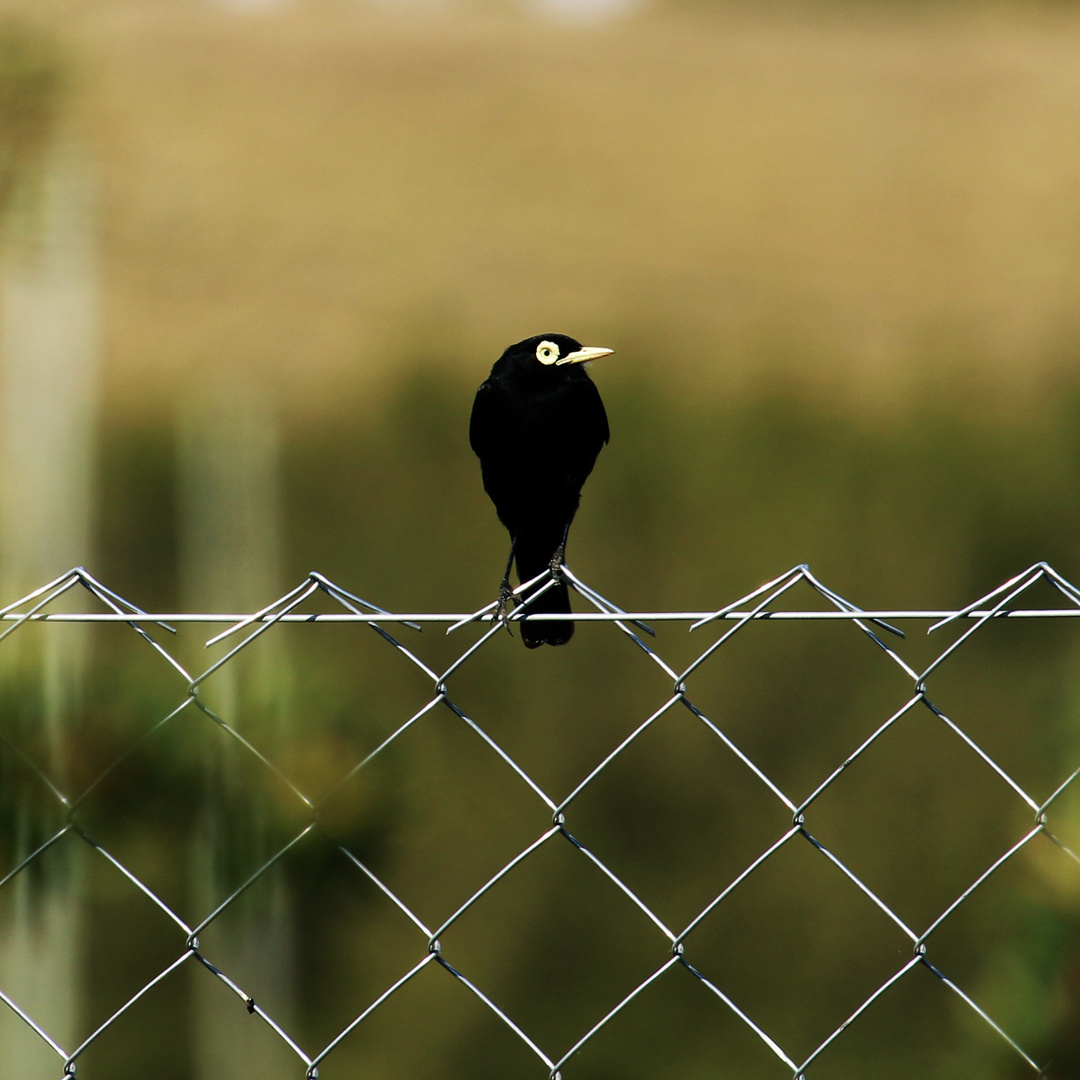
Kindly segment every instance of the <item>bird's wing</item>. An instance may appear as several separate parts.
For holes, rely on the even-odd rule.
[[[483,382],[478,390],[472,404],[472,414],[469,418],[469,444],[477,457],[483,457],[491,436],[491,424],[494,413],[494,404],[492,400],[491,383]]]
[[[598,431],[602,431],[602,441],[597,451],[610,440],[610,431],[606,412],[598,389],[590,380],[589,384],[593,401],[592,407]]]
[[[578,492],[591,472],[597,457],[610,435],[606,412],[598,390],[591,380],[585,380],[574,384],[573,390],[564,403],[559,457],[567,471],[566,475],[569,486]]]
[[[586,433],[589,439],[594,441],[591,448],[595,456],[610,439],[610,434],[607,416],[598,388],[592,381],[587,379],[575,386],[576,392],[573,399],[574,425],[579,432]]]
[[[491,446],[493,439],[498,435],[501,424],[501,418],[497,400],[498,394],[491,381],[485,381],[478,389],[474,401],[470,421],[469,438],[471,448],[477,456],[483,458]]]

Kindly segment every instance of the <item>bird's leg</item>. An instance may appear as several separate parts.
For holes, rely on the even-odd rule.
[[[513,595],[513,591],[510,581],[510,574],[514,559],[516,546],[516,537],[512,537],[511,548],[503,578],[499,590],[499,597],[495,613],[495,617],[506,627],[508,633],[512,634],[509,623],[508,614],[508,606]]]
[[[562,538],[558,546],[553,553],[549,562],[549,567],[555,580],[562,581],[563,579],[561,568],[565,561],[565,548],[567,540],[570,523],[568,520],[564,527]]]

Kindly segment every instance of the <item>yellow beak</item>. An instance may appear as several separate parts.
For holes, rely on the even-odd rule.
[[[585,362],[597,359],[601,357],[613,354],[614,350],[608,348],[596,347],[583,347],[578,350],[556,360],[556,366],[568,364]]]

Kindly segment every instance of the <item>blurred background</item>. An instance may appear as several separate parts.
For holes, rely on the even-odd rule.
[[[472,394],[506,344],[551,329],[618,352],[593,368],[614,432],[585,491],[568,556],[576,573],[627,609],[716,609],[798,562],[863,607],[948,607],[967,603],[1040,558],[1080,580],[1080,9],[1073,3],[639,0],[2,0],[0,11],[0,606],[78,564],[147,610],[253,611],[316,570],[393,611],[473,610],[494,597],[507,546],[466,441]],[[424,953],[415,931],[332,846],[339,837],[434,925],[547,826],[546,812],[451,714],[436,714],[334,796],[324,833],[299,846],[202,937],[204,949],[314,1053]],[[0,877],[64,822],[41,774],[72,796],[184,698],[184,683],[125,628],[26,627],[0,646]],[[904,917],[923,928],[1030,826],[1030,810],[925,710],[899,725],[816,806],[809,825]],[[300,806],[191,709],[148,739],[79,808],[80,823],[186,918],[199,920],[299,828]],[[766,866],[687,943],[691,959],[800,1061],[910,955],[910,943],[805,844]],[[576,803],[569,825],[664,917],[683,925],[791,823],[783,809],[682,709],[654,729]],[[445,937],[444,953],[557,1058],[664,958],[663,940],[569,849],[540,852]],[[0,891],[0,986],[67,1046],[76,1045],[183,950],[182,935],[102,860],[77,841],[57,845]],[[792,797],[801,798],[907,698],[911,685],[851,627],[756,624],[699,672],[690,694]],[[306,791],[318,795],[426,700],[431,688],[369,630],[281,626],[207,682],[203,698]],[[931,957],[1056,1077],[1080,1077],[1080,867],[1040,837],[932,938]],[[586,626],[568,648],[531,654],[506,637],[464,668],[452,695],[548,789],[565,794],[671,691],[612,627]],[[939,672],[931,697],[1041,799],[1077,765],[1080,742],[1079,628],[1064,621],[989,626]],[[202,970],[187,965],[148,995],[78,1061],[89,1079],[302,1076],[297,1060]],[[460,986],[432,967],[340,1046],[321,1068],[323,1077],[542,1077],[543,1067]],[[921,969],[888,992],[812,1067],[813,1078],[1014,1078],[1030,1071],[969,1009]],[[783,1077],[784,1067],[701,986],[673,971],[564,1068],[566,1078]],[[0,1015],[0,1076],[56,1077],[58,1058],[5,1009]],[[463,647],[432,628],[407,643],[434,666]],[[1080,797],[1065,795],[1052,818],[1059,836],[1080,843]],[[915,626],[899,650],[916,667],[944,646]],[[662,629],[660,651],[687,662],[709,642]],[[187,627],[175,647],[193,671],[216,658]]]

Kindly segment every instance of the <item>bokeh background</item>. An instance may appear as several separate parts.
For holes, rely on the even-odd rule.
[[[0,12],[0,605],[79,563],[148,610],[252,611],[317,570],[390,610],[474,610],[494,595],[507,547],[465,438],[473,391],[506,343],[551,329],[618,350],[593,372],[607,403],[614,437],[589,482],[568,555],[577,573],[628,609],[715,609],[798,562],[864,607],[964,605],[1039,558],[1080,579],[1080,9],[1074,4],[644,0],[3,0]],[[184,684],[125,628],[33,627],[0,646],[0,876],[63,820],[28,761],[73,793],[183,698]],[[915,924],[926,925],[1031,823],[1028,811],[927,712],[900,726],[815,807],[814,830]],[[207,912],[297,829],[298,807],[192,709],[144,743],[79,809],[84,827],[188,918]],[[808,846],[770,864],[693,937],[692,958],[796,1057],[808,1053],[904,960],[910,945]],[[525,865],[446,937],[445,953],[557,1057],[663,959],[663,942],[580,858],[551,849]],[[205,950],[314,1051],[423,954],[411,928],[323,838],[299,847],[202,938]],[[436,714],[335,797],[327,826],[435,924],[546,825],[527,793],[449,714]],[[575,805],[572,827],[667,919],[685,922],[787,826],[781,809],[685,714],[659,725]],[[67,1045],[77,1044],[183,948],[171,925],[98,857],[77,843],[57,846],[0,892],[0,985]],[[702,671],[693,696],[792,795],[805,795],[911,691],[852,627],[755,625]],[[425,688],[371,631],[281,626],[209,682],[203,696],[305,789],[318,794],[424,700]],[[933,939],[933,958],[1057,1077],[1080,1077],[1080,868],[1043,843],[1013,861]],[[463,669],[455,696],[550,790],[567,791],[671,692],[612,627],[587,626],[569,648],[529,654],[507,637]],[[934,698],[1042,798],[1067,776],[1080,754],[1080,638],[1073,622],[990,626],[941,671]],[[79,1059],[89,1080],[300,1077],[298,1062],[204,971],[186,965]],[[459,984],[430,969],[326,1060],[323,1077],[526,1078],[544,1070]],[[1027,1067],[936,981],[917,971],[886,995],[813,1066],[814,1078],[1013,1078]],[[567,1078],[782,1077],[782,1066],[698,984],[662,979],[564,1069]],[[56,1077],[58,1059],[5,1010],[0,1017],[0,1076]],[[1080,842],[1080,799],[1063,799],[1054,829]],[[428,630],[412,644],[433,663],[461,647]],[[669,627],[659,647],[687,660],[705,644]],[[193,667],[206,663],[198,629],[184,629],[175,646]],[[917,628],[900,650],[915,664],[935,654]]]

